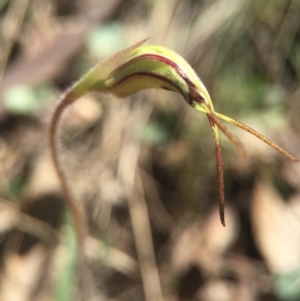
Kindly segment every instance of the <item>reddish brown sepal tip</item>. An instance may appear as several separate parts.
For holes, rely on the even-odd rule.
[[[223,227],[226,227],[226,224],[224,219],[221,219],[221,223]]]

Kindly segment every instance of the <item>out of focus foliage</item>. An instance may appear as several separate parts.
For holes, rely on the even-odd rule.
[[[300,165],[290,162],[250,135],[229,127],[243,143],[250,157],[241,159],[227,140],[223,138],[227,226],[224,230],[220,223],[217,210],[217,189],[213,137],[205,115],[189,108],[179,96],[167,91],[146,91],[125,99],[116,99],[107,95],[93,94],[82,98],[66,113],[60,132],[61,161],[73,191],[85,207],[89,223],[89,236],[86,243],[86,300],[225,300],[267,300],[278,301],[299,300],[300,236]],[[131,0],[74,0],[1,0],[0,5],[0,219],[1,251],[0,300],[79,300],[80,288],[76,282],[76,248],[72,231],[73,224],[67,216],[59,184],[50,159],[47,138],[48,122],[59,94],[100,60],[145,37],[150,37],[148,43],[164,45],[175,50],[188,60],[209,90],[217,111],[242,121],[261,132],[300,158],[300,1],[296,0],[186,0],[145,1]]]

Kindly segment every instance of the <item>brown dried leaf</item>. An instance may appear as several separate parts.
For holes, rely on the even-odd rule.
[[[9,203],[4,201],[1,197],[0,199],[0,234],[2,234],[12,229],[17,224],[19,217],[19,213],[13,206],[9,206]]]
[[[34,247],[30,252],[23,256],[15,253],[10,253],[5,257],[3,271],[2,276],[0,280],[0,285],[2,289],[0,292],[0,300],[4,301],[8,301],[12,300],[17,301],[27,301],[31,299],[32,290],[35,286],[40,276],[41,270],[45,267],[46,253],[47,255],[45,248],[40,244]]]
[[[281,273],[289,271],[300,265],[300,221],[290,205],[285,203],[272,185],[266,181],[262,180],[257,183],[254,192],[254,196],[252,204],[251,217],[253,226],[253,230],[258,247],[262,255],[265,259],[270,269],[275,273]]]
[[[209,216],[203,226],[203,238],[204,244],[208,251],[217,254],[221,254],[225,252],[232,244],[237,235],[238,228],[236,216],[234,212],[230,206],[226,206],[226,226],[227,227],[223,228],[220,222],[219,211],[217,207],[215,209]]]

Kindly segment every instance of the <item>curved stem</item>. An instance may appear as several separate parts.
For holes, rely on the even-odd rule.
[[[64,94],[62,96],[54,112],[50,123],[49,136],[49,140],[51,152],[51,156],[60,181],[62,190],[65,197],[65,202],[71,213],[74,223],[78,244],[78,254],[79,280],[79,284],[82,292],[84,293],[84,258],[84,242],[87,231],[86,226],[86,220],[83,208],[73,195],[68,185],[66,177],[64,172],[59,161],[58,152],[56,141],[56,136],[58,132],[58,128],[62,115],[65,110],[74,100],[74,96],[72,94],[70,89]]]

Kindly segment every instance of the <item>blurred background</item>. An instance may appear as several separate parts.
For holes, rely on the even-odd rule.
[[[100,93],[88,94],[75,103],[65,115],[58,136],[61,162],[73,192],[84,207],[88,218],[88,234],[85,247],[85,300],[123,301],[128,300],[164,301],[199,300],[214,301],[241,300],[246,301],[263,300],[271,301],[300,300],[300,165],[290,161],[251,135],[229,125],[230,130],[242,141],[248,153],[248,159],[241,158],[226,137],[222,136],[224,162],[227,226],[223,229],[218,216],[218,197],[213,136],[205,115],[187,106],[181,96],[168,91],[151,90],[138,93],[129,98],[119,99]],[[180,53],[194,68],[210,92],[216,111],[241,121],[254,128],[300,158],[300,0],[185,0],[109,0],[0,0],[0,252],[1,256],[0,301],[51,300],[79,300],[81,289],[78,284],[77,247],[72,218],[68,212],[50,156],[47,137],[49,121],[60,94],[97,62],[146,37],[151,37],[147,43],[164,45]]]

